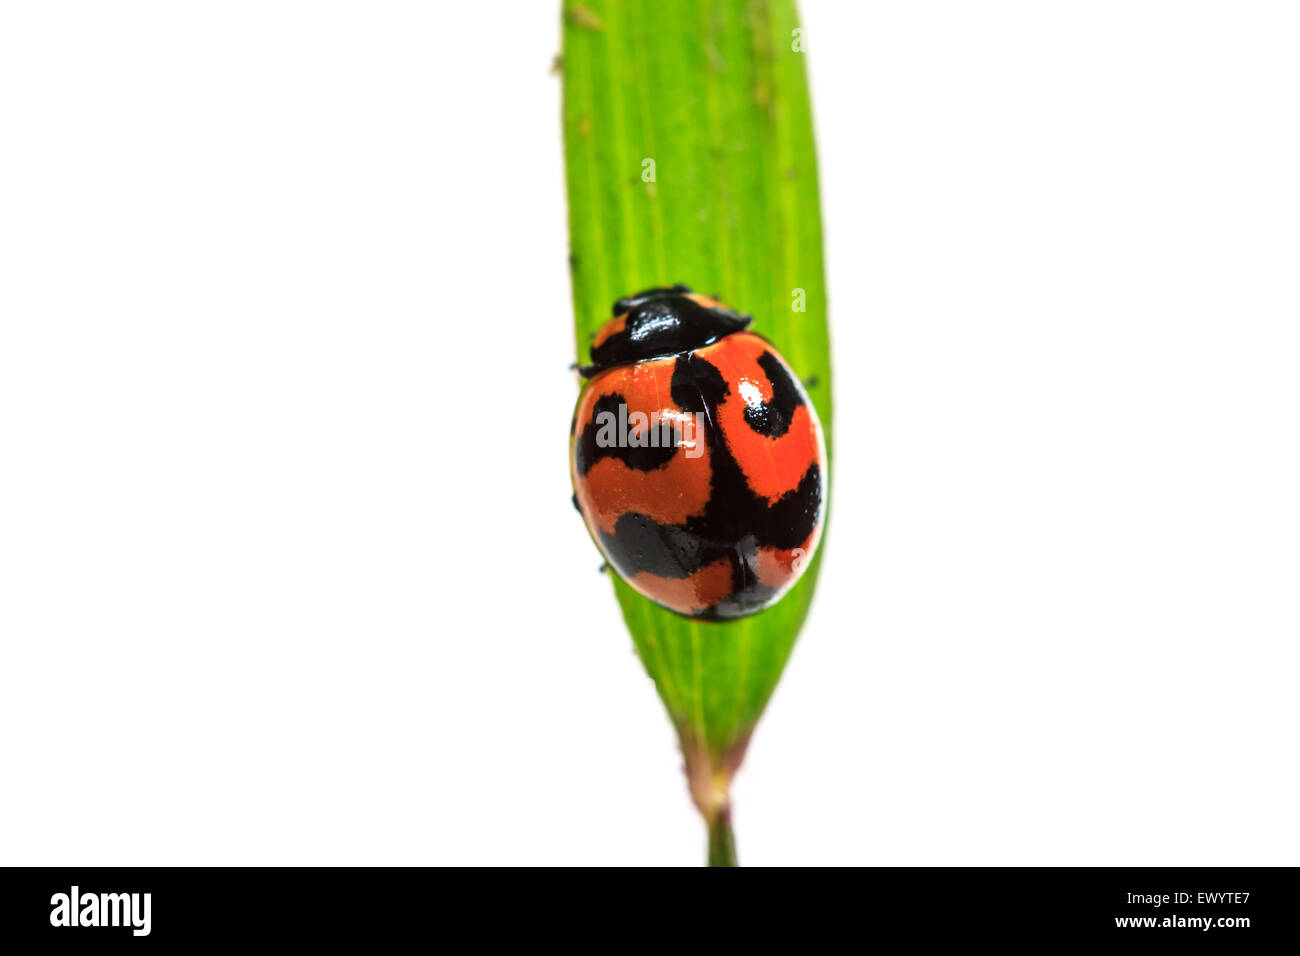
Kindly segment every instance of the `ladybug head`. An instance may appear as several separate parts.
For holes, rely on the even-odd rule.
[[[689,287],[680,284],[668,287],[653,288],[616,301],[612,309],[614,317],[597,332],[591,347],[591,363],[578,369],[585,378],[607,368],[686,352],[706,346],[728,334],[744,329],[751,321],[751,317],[731,310],[711,298],[693,293]]]

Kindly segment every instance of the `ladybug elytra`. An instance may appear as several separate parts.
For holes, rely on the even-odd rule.
[[[590,364],[579,369],[589,381],[579,398],[572,429],[571,466],[576,505],[609,565],[636,591],[679,614],[716,621],[752,614],[771,605],[787,592],[810,562],[821,537],[826,498],[824,441],[815,409],[785,359],[764,338],[745,330],[752,319],[682,285],[645,291],[614,303],[613,317],[594,335]]]

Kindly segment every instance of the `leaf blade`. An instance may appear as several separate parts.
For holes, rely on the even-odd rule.
[[[585,0],[564,5],[564,124],[576,338],[582,360],[591,336],[608,317],[610,302],[639,289],[682,282],[755,316],[754,330],[771,339],[804,381],[831,446],[831,372],[816,161],[803,55],[791,48],[798,17],[792,0]],[[690,773],[694,790],[728,780],[781,674],[811,603],[821,559],[820,552],[791,593],[763,613],[723,624],[688,620],[651,603],[615,577],[615,591],[633,642],[680,734]],[[797,290],[802,290],[806,311],[793,311]],[[653,162],[654,181],[643,181],[646,159]]]

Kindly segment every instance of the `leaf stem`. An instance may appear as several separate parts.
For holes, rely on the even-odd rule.
[[[708,823],[708,867],[737,867],[738,863],[734,834],[731,823],[729,807],[723,806]]]

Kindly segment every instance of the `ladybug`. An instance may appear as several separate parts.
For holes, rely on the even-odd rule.
[[[591,340],[591,364],[578,367],[588,382],[579,398],[571,429],[571,468],[575,502],[606,561],[634,590],[681,615],[708,620],[735,619],[767,608],[790,589],[811,560],[821,537],[826,501],[826,451],[816,410],[787,362],[766,339],[745,330],[752,319],[682,285],[650,289],[615,302],[612,316]]]

